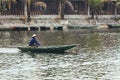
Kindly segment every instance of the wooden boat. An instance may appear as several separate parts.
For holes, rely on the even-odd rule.
[[[69,45],[63,45],[51,46],[47,46],[33,47],[18,47],[18,49],[19,49],[23,52],[27,52],[40,53],[64,53],[65,51],[70,49],[76,46],[76,44],[73,44]]]
[[[106,25],[110,28],[120,28],[120,25],[115,24],[117,25],[110,24]]]
[[[97,26],[95,25],[68,25],[68,29],[78,30],[83,29],[93,29]]]

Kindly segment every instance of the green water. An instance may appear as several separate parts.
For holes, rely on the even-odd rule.
[[[118,32],[100,32],[102,33],[97,32],[93,32],[89,31],[85,33],[82,33],[78,31],[62,32],[45,32],[31,31],[25,32],[27,31],[20,32],[16,32],[13,31],[9,32],[0,32],[0,47],[1,45],[0,52],[0,80],[119,80],[120,78],[120,50],[120,33]],[[50,54],[46,53],[36,54],[33,56],[27,53],[22,53],[16,48],[7,48],[10,47],[23,46],[27,45],[33,33],[36,33],[38,36],[38,41],[40,41],[42,45],[49,45],[70,44],[80,44],[80,46],[78,46],[69,53],[65,54]]]

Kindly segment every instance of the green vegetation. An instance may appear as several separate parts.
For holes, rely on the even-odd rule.
[[[115,13],[117,13],[117,7],[120,7],[120,0],[113,0],[115,1],[111,0],[88,0],[88,4],[90,7],[91,19],[94,19],[94,15],[98,15],[100,11],[102,6],[103,6],[103,3],[108,2],[113,2],[114,6],[115,4],[116,10],[115,8]],[[58,13],[60,17],[60,19],[64,19],[64,11],[66,6],[66,4],[69,8],[70,6],[71,12],[74,12],[74,7],[70,0],[58,0],[59,2],[59,9]],[[31,5],[34,5],[32,4],[37,2],[35,1],[37,0],[20,0],[24,5],[24,15],[27,22],[30,22],[31,20],[30,12],[31,10],[30,9]],[[5,8],[6,5],[8,9],[11,9],[11,4],[13,4],[17,3],[17,0],[0,0],[0,11],[4,12],[2,11],[6,10],[6,6]],[[39,6],[41,6],[45,8],[46,11],[47,5],[45,2],[50,0],[40,0],[40,1],[36,1],[38,2],[39,2]],[[6,4],[3,4],[4,3]]]
[[[91,18],[94,19],[94,15],[97,14],[98,14],[98,12],[100,9],[100,7],[103,1],[101,0],[88,0],[88,4],[90,5],[91,13],[92,17],[91,15]]]

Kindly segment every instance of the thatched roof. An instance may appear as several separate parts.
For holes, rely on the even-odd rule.
[[[72,11],[74,11],[74,7],[70,1],[68,0],[66,0],[65,3],[66,5],[70,7]]]
[[[47,7],[46,3],[42,2],[36,2],[32,5],[34,5],[34,7],[36,7],[40,6],[44,8],[45,11]]]
[[[16,2],[16,0],[0,0],[3,2]]]

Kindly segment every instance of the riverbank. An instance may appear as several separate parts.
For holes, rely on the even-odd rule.
[[[112,19],[102,19],[102,18],[97,20],[93,20],[76,18],[71,18],[67,19],[67,18],[63,20],[61,20],[58,18],[52,18],[54,19],[46,18],[42,19],[44,18],[40,19],[35,19],[30,22],[29,23],[19,19],[0,19],[0,29],[1,31],[8,30],[62,30],[66,31],[68,30],[68,26],[74,26],[72,27],[77,26],[79,27],[75,29],[79,29],[78,30],[82,27],[87,28],[95,27],[97,29],[107,29],[109,28],[108,24],[116,25],[120,25],[119,21],[116,21]]]

